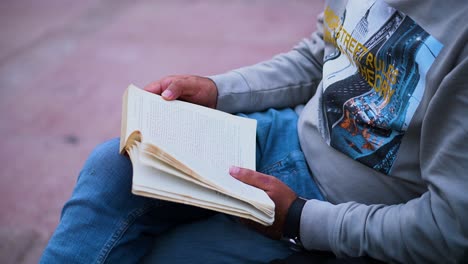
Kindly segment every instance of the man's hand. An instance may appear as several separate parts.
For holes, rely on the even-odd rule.
[[[243,222],[260,232],[274,239],[280,239],[282,236],[284,225],[289,208],[293,202],[297,197],[296,193],[286,185],[275,177],[263,174],[252,170],[235,167],[231,167],[229,171],[232,176],[245,183],[261,189],[265,191],[273,201],[275,204],[275,220],[272,226],[267,227],[248,220]]]
[[[215,108],[217,103],[217,93],[218,93],[216,85],[211,79],[204,77],[192,75],[171,75],[173,76],[168,76],[158,81],[153,82],[144,87],[145,90],[160,95],[167,100],[173,100],[178,99],[204,106]]]

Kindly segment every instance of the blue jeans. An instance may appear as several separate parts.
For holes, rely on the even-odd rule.
[[[119,154],[119,139],[114,139],[100,145],[93,151],[81,171],[71,198],[64,206],[59,224],[43,254],[40,263],[132,263],[144,261],[148,263],[226,263],[265,262],[286,257],[292,253],[288,246],[280,241],[272,240],[242,225],[233,217],[190,206],[136,196],[131,193],[131,183],[132,167],[128,158]],[[258,120],[257,137],[257,170],[278,177],[301,196],[311,199],[323,199],[310,174],[299,145],[296,126],[298,116],[292,109],[274,110],[246,115]]]

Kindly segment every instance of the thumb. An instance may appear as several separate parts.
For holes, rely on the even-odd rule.
[[[264,174],[248,169],[236,167],[232,166],[229,170],[229,173],[235,178],[249,185],[256,187],[265,191],[269,191],[276,178],[273,177],[265,174]]]

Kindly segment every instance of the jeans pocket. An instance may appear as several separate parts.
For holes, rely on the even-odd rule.
[[[288,186],[300,196],[306,198],[311,199],[313,198],[323,200],[323,198],[311,174],[302,151],[295,150],[291,152],[283,158],[259,170],[262,173],[276,177]]]

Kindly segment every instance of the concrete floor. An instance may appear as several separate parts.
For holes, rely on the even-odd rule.
[[[0,150],[0,263],[35,263],[58,222],[61,208],[70,195],[80,168],[92,148],[101,141],[119,136],[121,95],[130,82],[142,86],[167,74],[186,73],[210,75],[270,58],[274,54],[288,50],[301,38],[308,36],[315,29],[315,19],[323,4],[323,0],[299,0],[291,1],[269,0],[204,0],[141,1],[105,0],[98,1],[84,0],[1,0],[0,6],[0,131],[2,146]]]

